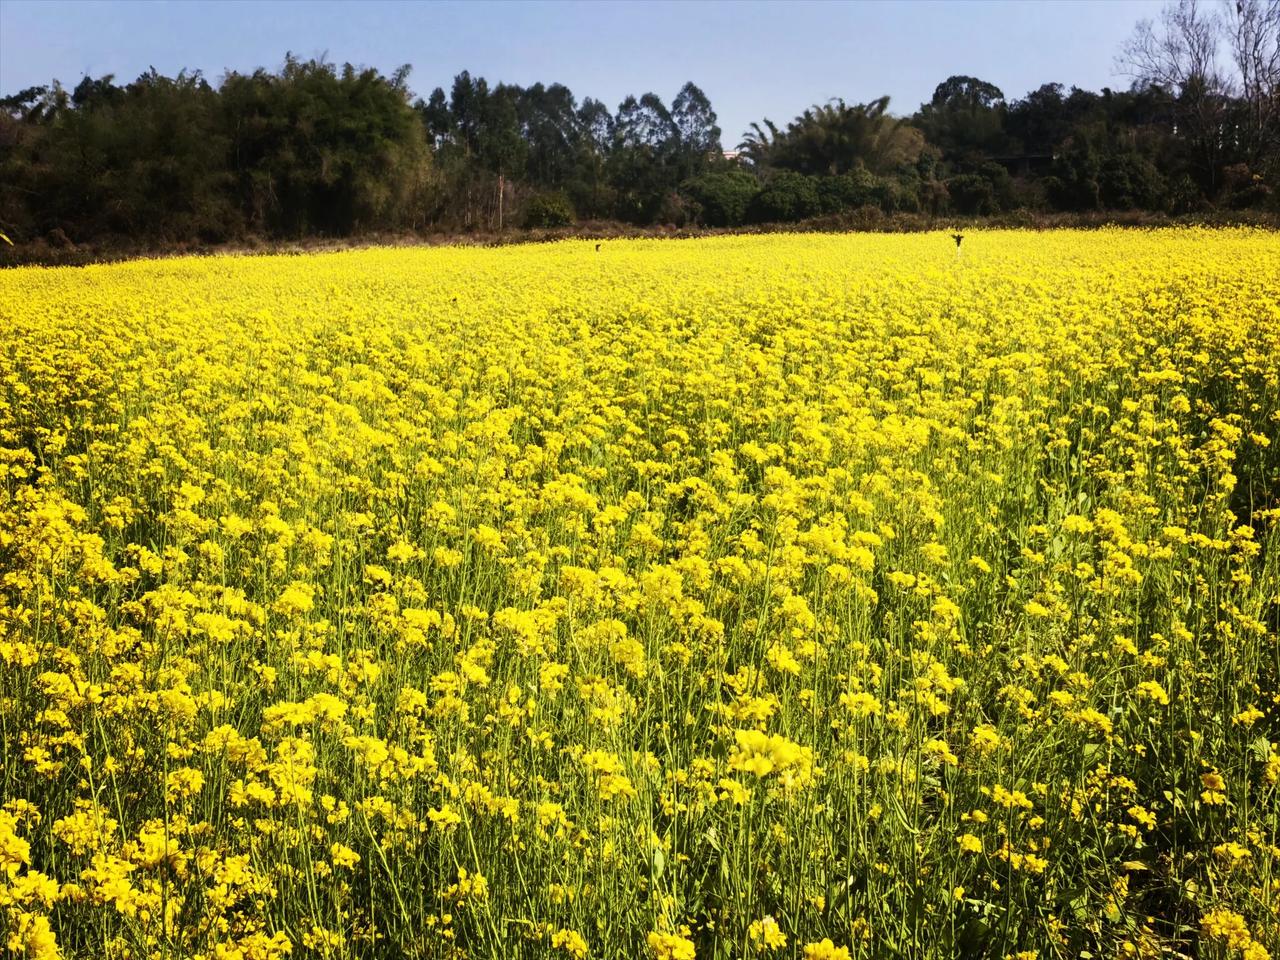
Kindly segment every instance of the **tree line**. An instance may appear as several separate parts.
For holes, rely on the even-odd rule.
[[[61,244],[86,241],[219,242],[253,235],[283,238],[341,236],[380,231],[467,230],[565,226],[581,220],[716,226],[792,221],[853,210],[975,216],[1016,211],[1157,211],[1188,214],[1215,208],[1280,210],[1280,0],[1242,0],[1219,4],[1180,0],[1137,27],[1117,59],[1133,79],[1129,89],[1094,92],[1050,82],[1015,100],[979,77],[951,76],[911,116],[893,116],[887,96],[857,104],[838,99],[810,107],[781,127],[766,118],[751,125],[734,150],[724,151],[715,110],[699,86],[687,82],[668,103],[655,93],[626,97],[615,109],[558,84],[492,84],[465,71],[423,99],[411,94],[408,65],[391,73],[287,56],[281,69],[227,74],[215,85],[196,71],[168,77],[151,70],[129,83],[86,76],[71,90],[56,82],[0,98],[0,230],[10,237]]]

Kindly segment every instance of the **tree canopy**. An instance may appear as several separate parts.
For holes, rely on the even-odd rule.
[[[1016,99],[980,76],[951,75],[910,116],[892,114],[888,97],[813,104],[783,126],[762,118],[741,135],[737,150],[725,154],[716,111],[704,91],[689,81],[669,101],[653,91],[626,96],[615,108],[558,83],[495,84],[465,71],[421,98],[410,92],[408,65],[389,73],[287,55],[280,69],[227,74],[214,84],[196,71],[165,77],[152,69],[126,84],[109,75],[28,88],[0,99],[0,231],[13,238],[76,242],[115,237],[163,242],[224,240],[242,236],[336,236],[386,230],[491,229],[511,224],[550,225],[585,219],[724,225],[827,214],[853,209],[981,214],[1021,209],[1078,211],[1128,209],[1180,212],[1217,208],[1271,207],[1280,204],[1280,0],[1175,1],[1154,20],[1139,23],[1117,59],[1133,80],[1129,89],[1094,92],[1049,81]]]

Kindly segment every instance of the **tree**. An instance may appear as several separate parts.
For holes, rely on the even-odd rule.
[[[705,225],[718,227],[739,225],[745,221],[748,209],[760,188],[756,178],[746,171],[731,169],[705,173],[683,184],[681,191],[697,205],[699,221]]]
[[[1224,82],[1218,63],[1218,42],[1221,23],[1215,12],[1206,12],[1198,0],[1178,0],[1163,7],[1158,24],[1147,18],[1138,22],[1132,35],[1123,47],[1117,64],[1142,83],[1162,86],[1180,93],[1189,86],[1200,85],[1207,91],[1222,92]]]
[[[1059,83],[1047,83],[1011,104],[1006,117],[1006,128],[1011,136],[1017,140],[1023,152],[1035,154],[1049,154],[1069,135],[1070,127],[1068,104],[1063,94],[1063,85]]]
[[[1006,106],[1003,92],[993,84],[973,77],[958,75],[949,78],[937,86],[929,103],[922,106],[914,121],[922,130],[927,141],[938,146],[948,160],[967,160],[1004,152],[1007,147],[1004,125]]]
[[[583,135],[583,142],[589,150],[602,156],[608,151],[615,138],[615,126],[613,116],[603,102],[588,97],[583,100],[578,112],[578,123]]]
[[[753,122],[745,133],[738,147],[747,163],[756,169],[761,170],[772,164],[774,148],[782,136],[778,128],[770,119],[764,118],[763,129],[759,123]]]
[[[320,60],[301,61],[289,55],[278,75],[260,69],[249,75],[230,73],[224,78],[219,97],[230,142],[231,172],[248,227],[274,234],[300,236],[315,232],[339,235],[420,222],[420,202],[430,164],[421,117],[409,103],[405,86],[373,69],[358,70],[348,63],[342,70]]]
[[[717,118],[710,102],[701,89],[691,82],[687,82],[678,93],[672,104],[671,115],[678,139],[678,177],[682,180],[693,175],[704,166],[710,157],[718,157],[721,151],[720,137],[721,132],[716,123]]]
[[[638,99],[630,95],[620,104],[615,119],[615,136],[618,146],[624,149],[645,150],[656,156],[664,152],[673,145],[679,135],[679,131],[669,111],[658,96],[652,93],[647,93]]]
[[[464,70],[454,78],[450,93],[449,110],[453,135],[468,157],[478,151],[483,107],[488,98],[488,86],[483,77],[473,81],[468,71]]]
[[[941,109],[976,109],[987,110],[996,108],[1005,101],[1003,92],[995,85],[970,76],[953,75],[936,87],[929,105]]]
[[[863,166],[876,173],[886,173],[916,162],[924,143],[919,131],[888,114],[889,97],[883,97],[866,104],[848,104],[841,98],[807,109],[781,132],[766,120],[770,132],[767,136],[758,125],[754,125],[743,145],[754,162],[806,174],[836,176]]]
[[[653,93],[647,93],[638,99],[630,95],[620,104],[614,119],[614,138],[609,157],[609,178],[616,195],[617,213],[623,219],[635,222],[652,222],[659,212],[663,201],[679,182],[678,155],[678,128],[661,99]]]
[[[432,146],[436,149],[442,149],[453,129],[452,115],[443,88],[435,87],[426,102],[419,100],[415,106],[421,116]]]
[[[476,153],[482,165],[496,175],[496,227],[501,230],[504,224],[507,189],[506,178],[513,171],[523,167],[527,151],[527,144],[521,133],[517,104],[520,94],[519,88],[501,84],[480,103]]]
[[[593,217],[609,216],[613,209],[613,192],[607,182],[606,162],[615,140],[615,128],[613,116],[604,102],[586,96],[578,108],[577,117],[578,138],[576,147],[577,155],[576,163],[577,177],[569,189],[576,209],[580,214]]]
[[[968,215],[988,215],[995,212],[996,208],[993,186],[989,180],[977,174],[962,174],[948,179],[945,183],[953,207],[957,212]]]
[[[821,178],[817,185],[820,206],[823,213],[835,213],[870,206],[884,208],[890,205],[892,192],[888,181],[871,173],[865,169],[859,168],[847,174]]]
[[[1256,164],[1269,159],[1274,166],[1280,151],[1280,0],[1240,0],[1230,5],[1224,22],[1228,46],[1236,71],[1236,92],[1243,105],[1243,151],[1250,162]]]
[[[1218,53],[1222,22],[1216,11],[1208,11],[1196,0],[1179,0],[1163,8],[1158,24],[1147,18],[1138,23],[1132,36],[1123,47],[1117,64],[1143,86],[1158,86],[1174,92],[1178,108],[1178,134],[1185,144],[1194,174],[1206,190],[1212,192],[1216,186],[1218,170],[1222,164],[1226,145],[1225,130],[1227,83],[1220,69]]]
[[[520,133],[527,145],[526,158],[526,171],[529,182],[545,187],[560,187],[571,180],[575,172],[579,141],[582,135],[574,96],[568,88],[558,83],[545,87],[540,82],[522,91],[517,99]]]
[[[524,226],[535,228],[561,227],[573,224],[574,212],[568,198],[561,193],[546,193],[534,195],[524,207]]]
[[[1148,159],[1134,152],[1118,152],[1103,159],[1097,175],[1098,192],[1103,207],[1109,209],[1159,209],[1163,202],[1166,186],[1160,173]]]
[[[820,211],[820,202],[817,190],[817,178],[789,171],[781,171],[770,178],[752,200],[748,216],[754,222],[792,222],[813,216]]]
[[[15,94],[0,99],[0,110],[13,119],[19,119],[28,123],[37,123],[44,118],[44,110],[49,105],[47,98],[52,88],[46,86],[33,86],[24,89]]]
[[[1208,206],[1261,207],[1280,197],[1280,0],[1179,0],[1136,28],[1120,58],[1135,79],[1130,90],[1093,92],[1050,82],[1011,102],[995,84],[965,74],[946,78],[909,121],[890,115],[887,97],[860,104],[837,99],[807,108],[782,129],[767,119],[750,125],[739,144],[741,164],[722,159],[716,114],[703,90],[686,82],[668,106],[656,93],[625,97],[614,112],[591,96],[579,100],[562,83],[494,84],[464,71],[412,104],[407,64],[389,73],[287,56],[280,69],[226,74],[216,86],[195,72],[166,77],[153,70],[124,85],[110,75],[30,87],[0,98],[0,230],[59,243],[117,236],[155,242],[223,239],[246,233],[298,237],[437,225],[453,229],[504,225],[514,211],[531,223],[561,222],[570,217],[721,224],[803,217],[855,209],[997,212],[1030,202],[1070,210],[1136,208],[1190,211]]]
[[[167,78],[152,69],[118,94],[109,90],[103,91],[116,119],[113,125],[124,133],[112,164],[127,173],[115,183],[117,222],[128,235],[149,235],[172,241],[193,237],[208,240],[224,240],[238,232],[240,219],[230,192],[231,178],[225,166],[229,140],[221,123],[219,97],[199,72]]]

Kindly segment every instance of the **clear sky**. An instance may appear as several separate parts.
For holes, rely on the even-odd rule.
[[[703,87],[718,114],[726,147],[735,146],[749,122],[766,116],[781,124],[811,104],[839,96],[856,103],[890,94],[892,113],[911,113],[950,74],[970,74],[997,84],[1010,99],[1051,81],[1093,89],[1128,87],[1129,79],[1116,74],[1112,59],[1138,19],[1158,15],[1159,0],[820,0],[696,2],[692,0],[564,0],[560,2],[416,2],[399,0],[0,0],[0,95],[56,78],[71,87],[84,75],[113,74],[124,83],[153,66],[163,74],[193,67],[215,80],[225,71],[279,66],[286,51],[388,70],[411,62],[411,87],[424,96],[465,68],[494,82],[563,82],[580,98],[593,95],[614,108],[627,94],[653,91],[669,102],[686,79]]]

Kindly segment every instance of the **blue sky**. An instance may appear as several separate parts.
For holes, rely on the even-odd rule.
[[[408,0],[276,0],[0,0],[0,94],[58,78],[71,87],[84,75],[112,73],[123,83],[154,66],[164,74],[189,66],[216,80],[226,70],[279,65],[286,51],[389,70],[406,61],[414,66],[410,85],[423,96],[465,68],[494,82],[565,82],[577,96],[594,95],[613,107],[626,95],[653,91],[669,101],[687,79],[701,85],[718,112],[726,146],[735,145],[749,122],[766,116],[782,124],[810,104],[838,96],[858,103],[889,93],[894,113],[911,113],[949,74],[971,74],[993,82],[1012,98],[1050,80],[1095,89],[1128,87],[1128,78],[1115,74],[1113,58],[1138,19],[1158,15],[1158,0],[864,0],[852,3],[661,0],[470,2],[415,3]]]

